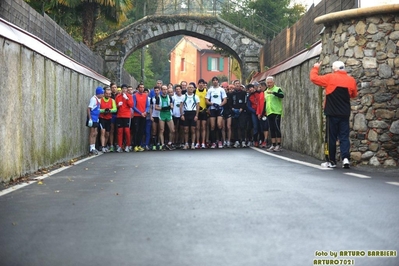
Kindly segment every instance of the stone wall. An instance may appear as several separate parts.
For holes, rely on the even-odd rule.
[[[389,5],[384,7],[364,8],[357,12],[340,12],[317,18],[315,23],[324,24],[325,28],[322,38],[322,51],[320,59],[322,60],[322,73],[331,72],[331,63],[337,60],[343,61],[349,74],[353,76],[358,82],[358,98],[352,102],[351,129],[350,135],[351,139],[351,157],[353,161],[362,164],[393,166],[398,166],[399,142],[399,29],[399,5]]]

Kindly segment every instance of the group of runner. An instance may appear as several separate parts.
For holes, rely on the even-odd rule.
[[[282,112],[282,101],[284,94],[280,87],[275,86],[274,77],[267,77],[265,82],[243,85],[237,79],[231,84],[224,82],[220,84],[218,77],[213,77],[211,86],[207,89],[207,84],[202,78],[196,83],[183,81],[175,86],[171,84],[165,85],[159,79],[152,90],[145,89],[143,84],[139,84],[135,89],[124,84],[119,89],[115,83],[111,83],[109,87],[96,87],[96,94],[91,98],[87,111],[87,125],[90,129],[90,153],[97,154],[99,150],[103,152],[137,152],[153,150],[195,149],[216,148],[243,148],[251,146],[263,148],[274,152],[281,151],[281,135],[280,124]]]

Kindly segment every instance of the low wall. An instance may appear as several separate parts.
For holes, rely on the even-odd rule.
[[[103,77],[71,60],[28,34],[21,31],[0,20],[0,90],[3,102],[0,106],[0,112],[2,116],[0,131],[1,144],[0,151],[2,158],[0,162],[0,181],[8,181],[13,178],[18,177],[69,159],[88,153],[88,130],[84,125],[86,118],[86,112],[89,100],[94,93],[95,88],[110,82]],[[35,46],[38,50],[33,50],[29,45]]]

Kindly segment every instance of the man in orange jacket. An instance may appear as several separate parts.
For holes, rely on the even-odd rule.
[[[349,160],[350,156],[349,123],[349,119],[351,112],[350,98],[353,98],[357,96],[357,87],[356,80],[347,74],[344,63],[340,61],[335,61],[332,65],[333,72],[322,76],[318,75],[320,63],[315,63],[310,73],[310,80],[315,84],[324,87],[326,96],[324,106],[324,112],[326,116],[326,143],[327,147],[325,147],[326,158],[326,162],[322,164],[323,167],[334,168],[336,167],[336,142],[338,138],[340,142],[340,148],[343,168],[350,168],[350,164]]]
[[[118,143],[119,147],[116,152],[123,152],[122,146],[125,139],[125,152],[130,152],[131,146],[130,128],[131,116],[131,108],[133,108],[133,100],[132,95],[127,93],[127,85],[123,84],[122,87],[122,93],[117,95],[115,100],[117,107],[117,116],[118,138]]]

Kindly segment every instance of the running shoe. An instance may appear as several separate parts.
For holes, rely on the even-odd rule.
[[[336,168],[336,164],[332,162],[325,162],[321,164],[322,167],[327,168]]]
[[[205,143],[202,143],[201,145],[201,149],[205,149],[206,148]]]
[[[265,151],[270,151],[270,152],[274,151],[275,146],[273,145],[272,145]]]
[[[98,155],[98,150],[97,149],[93,149],[89,151],[91,152],[90,153],[94,155]]]
[[[130,151],[130,147],[128,146],[125,147],[125,152],[129,153]]]
[[[211,147],[211,149],[215,149],[216,147],[216,143],[213,143]]]
[[[245,141],[242,141],[242,145],[241,143],[242,148],[246,148],[247,147]]]
[[[195,144],[195,149],[199,149],[201,147],[199,143]]]
[[[342,164],[342,168],[349,169],[350,167],[350,163],[348,159],[346,158],[344,158]]]
[[[173,150],[172,144],[170,143],[169,143],[165,145],[167,149],[171,151],[172,150]]]
[[[234,145],[234,148],[239,148],[240,146],[239,142],[237,140]]]
[[[123,152],[122,148],[120,147],[118,147],[116,151],[116,152],[121,153]]]
[[[191,148],[193,150],[197,149],[196,148],[194,143],[192,143]]]
[[[278,145],[276,146],[275,147],[273,151],[275,152],[279,152],[282,151],[281,147],[282,146]]]
[[[222,141],[219,141],[218,144],[218,148],[223,148],[223,146]]]
[[[114,152],[115,150],[114,151],[114,147],[115,146],[111,145],[109,151],[110,152]]]
[[[265,142],[264,142],[259,146],[262,148],[266,148],[267,147],[267,143]]]

